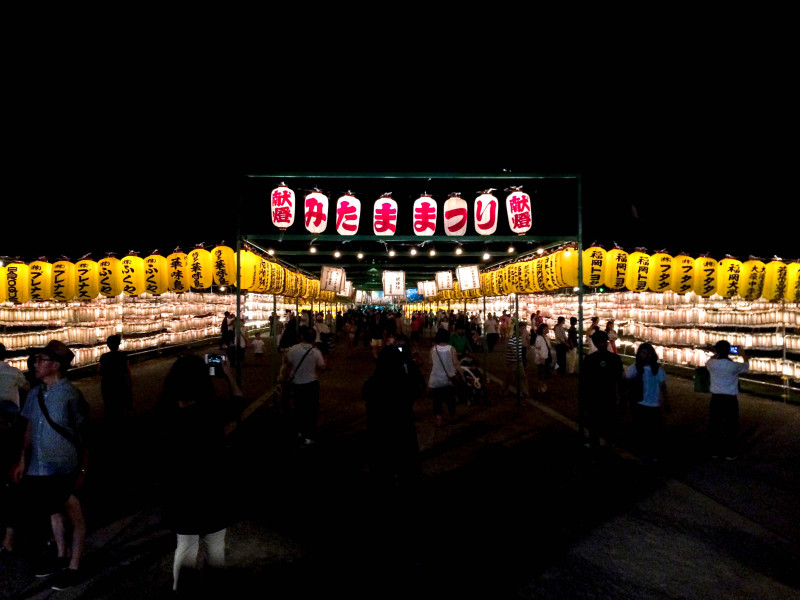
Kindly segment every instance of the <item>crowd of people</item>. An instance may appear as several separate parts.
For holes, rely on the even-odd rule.
[[[644,462],[657,462],[664,453],[664,414],[670,410],[666,373],[652,344],[640,343],[634,361],[626,369],[616,347],[617,334],[611,319],[603,329],[595,316],[580,343],[576,317],[557,316],[554,326],[538,310],[527,320],[489,313],[483,319],[463,311],[397,311],[372,307],[335,313],[309,310],[289,314],[277,331],[276,348],[282,361],[278,387],[280,407],[291,415],[299,445],[308,447],[317,441],[321,375],[330,368],[336,346],[336,361],[370,354],[375,361],[361,389],[366,411],[370,473],[377,490],[413,490],[421,480],[422,470],[414,408],[422,398],[431,403],[436,428],[455,418],[459,403],[489,402],[487,374],[481,372],[474,358],[502,346],[506,367],[497,401],[510,394],[520,403],[527,400],[545,402],[552,378],[576,376],[582,348],[580,409],[588,434],[587,444],[593,451],[605,451],[615,443],[620,416],[629,410],[638,433],[639,453]],[[22,514],[50,525],[50,550],[35,575],[53,578],[52,589],[66,589],[81,580],[81,563],[86,537],[86,523],[80,498],[87,457],[84,427],[88,419],[88,402],[66,376],[74,355],[64,343],[54,340],[32,354],[28,373],[5,363],[5,348],[0,344],[0,443],[3,483],[0,500],[1,556],[15,553],[15,533]],[[224,472],[226,423],[239,418],[245,402],[232,368],[244,364],[248,348],[257,366],[263,363],[265,345],[260,333],[251,335],[227,312],[220,326],[220,353],[226,356],[215,375],[199,354],[178,356],[168,374],[156,409],[163,460],[160,470],[167,522],[176,535],[172,582],[176,591],[186,570],[195,570],[202,555],[211,568],[225,564],[225,529],[237,518],[229,500],[231,482],[208,483],[207,471]],[[735,459],[738,418],[737,382],[749,365],[746,352],[739,352],[742,361],[732,361],[730,344],[722,340],[707,365],[710,376],[709,428],[714,457]],[[128,355],[120,349],[119,335],[108,338],[108,351],[98,362],[105,420],[110,427],[132,409],[134,384]],[[227,383],[227,399],[221,401],[212,382],[217,376]],[[420,351],[427,340],[428,353]]]

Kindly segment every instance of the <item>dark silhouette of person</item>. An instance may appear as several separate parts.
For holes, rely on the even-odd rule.
[[[125,411],[133,409],[132,376],[127,352],[120,351],[121,336],[116,334],[108,337],[107,342],[108,351],[100,356],[98,364],[98,372],[101,378],[101,392],[103,400],[105,419],[111,423],[118,423],[122,418]]]
[[[582,388],[589,432],[589,445],[595,451],[601,448],[601,438],[606,441],[605,446],[609,448],[614,439],[618,401],[622,388],[624,369],[620,356],[608,350],[608,335],[602,331],[597,331],[592,337],[592,341],[597,350],[585,357],[581,374],[584,379]]]

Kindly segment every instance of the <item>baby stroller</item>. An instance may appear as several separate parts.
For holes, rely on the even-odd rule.
[[[468,406],[481,402],[485,397],[485,391],[482,371],[478,366],[477,362],[472,356],[467,355],[459,362],[464,375],[464,384],[460,392],[461,400],[467,403]]]

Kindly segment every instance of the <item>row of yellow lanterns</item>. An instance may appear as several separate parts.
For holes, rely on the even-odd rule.
[[[723,298],[740,297],[749,301],[758,300],[800,302],[800,261],[787,263],[777,258],[766,263],[754,257],[744,262],[730,256],[718,261],[707,256],[693,257],[682,254],[674,256],[662,251],[650,255],[640,249],[630,253],[618,247],[608,251],[598,245],[583,250],[582,267],[582,282],[587,287],[638,292],[662,292],[671,291],[681,295],[692,292],[702,297],[717,295]],[[487,296],[500,296],[512,293],[538,293],[576,287],[579,282],[578,253],[575,248],[567,247],[534,259],[517,261],[480,274],[480,289],[461,291],[455,281],[453,290],[439,290],[434,300],[466,299]]]
[[[99,296],[114,297],[122,294],[134,296],[145,294],[159,295],[169,292],[179,293],[207,289],[213,286],[235,286],[238,261],[236,252],[228,246],[220,245],[208,250],[199,246],[187,253],[177,249],[166,257],[156,253],[143,258],[133,253],[121,258],[110,255],[98,261],[84,258],[74,263],[65,259],[53,263],[40,259],[27,264],[19,261],[0,266],[0,302],[24,303],[30,301],[56,301],[93,300]],[[332,301],[336,298],[333,292],[320,290],[320,281],[291,270],[275,262],[267,260],[249,249],[243,249],[241,253],[240,289],[255,293],[266,293],[311,300]]]

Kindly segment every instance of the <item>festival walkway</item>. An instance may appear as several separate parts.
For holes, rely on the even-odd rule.
[[[459,404],[456,420],[436,429],[429,398],[415,403],[425,479],[417,494],[402,498],[378,496],[369,486],[365,448],[365,411],[360,389],[374,367],[369,349],[359,347],[350,359],[340,339],[323,376],[319,440],[311,447],[298,447],[287,416],[272,400],[275,350],[258,366],[249,355],[241,376],[249,407],[231,435],[240,482],[241,519],[228,530],[228,568],[217,580],[202,580],[193,595],[212,598],[313,598],[340,595],[369,598],[607,598],[611,599],[684,598],[797,598],[800,594],[800,406],[746,394],[741,395],[741,455],[737,461],[712,461],[704,448],[709,396],[693,392],[692,380],[671,375],[668,383],[674,410],[667,418],[669,452],[658,466],[639,464],[627,418],[613,453],[593,457],[577,432],[577,380],[573,377],[551,379],[548,394],[517,407],[515,398],[499,398],[497,381],[504,373],[504,345],[487,356],[490,406]],[[98,377],[77,380],[92,404],[99,453],[85,504],[90,529],[85,560],[86,582],[67,591],[52,591],[46,579],[35,579],[28,553],[0,563],[0,598],[77,598],[114,600],[170,597],[173,536],[161,526],[157,490],[152,479],[151,410],[172,356],[135,364],[136,410],[123,431],[104,431]],[[430,340],[421,343],[423,357]]]

